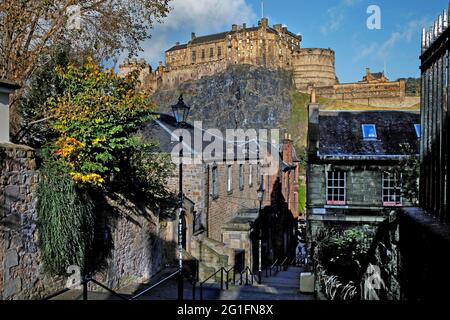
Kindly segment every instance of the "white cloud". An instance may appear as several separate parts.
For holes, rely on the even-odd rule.
[[[332,32],[339,30],[341,26],[345,19],[345,14],[348,8],[359,4],[362,0],[341,0],[336,6],[330,7],[327,11],[327,17],[328,23],[322,26],[321,29],[322,34],[326,35]]]
[[[396,48],[398,44],[402,42],[406,43],[410,43],[417,34],[420,34],[421,27],[427,25],[427,19],[421,19],[419,20],[412,20],[407,23],[403,29],[392,32],[386,40],[382,42],[373,42],[359,48],[358,53],[354,59],[358,60],[370,58],[375,61],[380,62],[384,62],[388,59],[392,52],[392,50]]]
[[[246,23],[250,25],[256,23],[256,15],[245,0],[173,0],[169,4],[172,9],[162,24],[157,24],[151,32],[152,38],[146,41],[142,46],[144,51],[139,53],[139,57],[145,58],[147,62],[154,66],[161,60],[163,60],[165,50],[175,45],[174,41],[182,41],[190,38],[192,31],[200,35],[204,35],[231,29],[231,24],[239,24]],[[180,38],[174,39],[174,35],[179,35]]]

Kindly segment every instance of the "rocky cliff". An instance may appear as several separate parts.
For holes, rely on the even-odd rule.
[[[180,84],[176,90],[159,90],[154,95],[154,100],[158,106],[158,111],[171,112],[171,105],[177,103],[178,97],[182,92],[186,104],[191,107],[190,122],[203,120],[203,128],[231,129],[240,128],[246,129],[251,128],[287,128],[290,120],[292,111],[291,92],[293,83],[291,73],[284,71],[275,71],[260,67],[245,65],[230,66],[225,72],[193,81]]]

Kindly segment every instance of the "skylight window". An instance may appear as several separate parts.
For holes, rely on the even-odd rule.
[[[362,127],[363,138],[366,139],[370,140],[371,139],[377,139],[377,137],[376,126],[373,124],[363,124]]]
[[[417,138],[420,139],[421,137],[421,124],[414,124],[414,126]]]

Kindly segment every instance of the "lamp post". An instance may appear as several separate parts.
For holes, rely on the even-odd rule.
[[[259,202],[259,218],[260,220],[258,233],[259,241],[259,245],[258,250],[259,254],[258,275],[258,281],[260,285],[262,282],[262,252],[261,254],[262,248],[262,232],[261,215],[262,203],[264,196],[264,188],[262,182],[261,184],[258,190],[257,189],[257,194]]]
[[[179,138],[180,145],[179,158],[179,197],[178,234],[178,247],[179,251],[178,262],[178,267],[179,271],[178,278],[178,300],[183,300],[183,233],[183,218],[184,214],[183,205],[184,200],[183,193],[183,169],[182,165],[183,155],[183,136],[181,131]],[[180,129],[185,126],[190,109],[184,102],[182,94],[180,96],[177,104],[172,106],[173,114],[177,123],[177,127]]]

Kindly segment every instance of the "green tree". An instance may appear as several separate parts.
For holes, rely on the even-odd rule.
[[[64,68],[58,67],[57,74],[57,81],[60,87],[64,88],[62,94],[50,97],[46,103],[47,116],[50,120],[47,127],[54,133],[56,137],[51,146],[55,154],[71,168],[70,173],[75,182],[86,183],[102,186],[120,173],[123,167],[136,151],[141,151],[144,147],[134,135],[145,123],[154,119],[152,112],[154,107],[150,102],[147,93],[137,91],[137,73],[133,74],[124,78],[117,76],[113,70],[103,70],[91,59],[87,59],[83,66],[79,68],[71,64]]]

